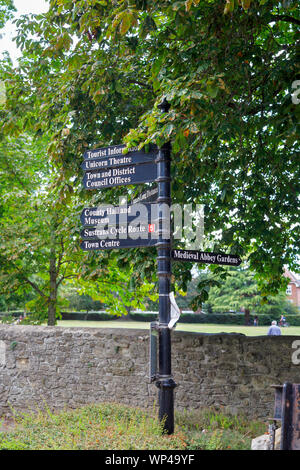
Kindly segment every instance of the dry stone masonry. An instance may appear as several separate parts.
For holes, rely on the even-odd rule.
[[[149,367],[149,333],[145,330],[42,327],[38,326],[0,325],[0,415],[10,414],[13,409],[19,411],[43,409],[45,405],[52,409],[72,408],[92,403],[112,401],[134,406],[151,407],[157,402],[157,388],[148,381]],[[269,386],[286,382],[300,383],[300,365],[292,363],[293,344],[297,338],[289,336],[273,337],[248,337],[236,334],[221,334],[211,335],[173,331],[172,336],[172,367],[175,381],[179,385],[175,390],[175,407],[179,410],[191,410],[206,406],[217,406],[234,413],[243,413],[250,417],[267,418],[272,417],[274,402],[274,390]]]

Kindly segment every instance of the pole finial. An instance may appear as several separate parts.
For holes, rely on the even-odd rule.
[[[165,97],[164,97],[161,103],[156,106],[163,112],[168,112],[170,108],[170,104],[168,102]]]

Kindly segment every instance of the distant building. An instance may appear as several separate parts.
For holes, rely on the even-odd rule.
[[[300,309],[300,278],[295,274],[291,272],[286,269],[284,275],[286,277],[291,280],[290,281],[286,291],[287,299]]]

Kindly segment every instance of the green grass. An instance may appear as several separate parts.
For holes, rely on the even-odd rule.
[[[228,449],[235,450],[250,449],[251,439],[265,432],[267,425],[261,422],[250,421],[242,417],[231,416],[220,411],[206,409],[187,413],[175,413],[175,433],[171,436],[163,435],[162,426],[158,421],[156,410],[149,412],[136,408],[132,408],[117,404],[110,404],[90,405],[76,410],[52,413],[48,410],[34,414],[25,414],[21,416],[15,416],[15,427],[8,432],[0,432],[0,450],[169,450],[224,450]]]
[[[185,331],[205,333],[240,333],[249,336],[257,336],[266,335],[268,330],[268,326],[249,327],[236,325],[199,324],[178,323],[176,327],[176,331]],[[108,321],[87,321],[63,320],[58,322],[58,326],[69,327],[80,327],[103,328],[119,328],[142,329],[149,329],[149,322],[125,321],[118,320]],[[300,335],[300,327],[294,327],[292,326],[287,328],[281,328],[282,335],[296,336]]]

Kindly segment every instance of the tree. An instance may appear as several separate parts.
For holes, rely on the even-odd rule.
[[[80,205],[75,195],[70,192],[70,188],[65,189],[54,185],[58,174],[47,159],[45,136],[35,141],[29,136],[20,136],[14,139],[5,139],[0,144],[0,180],[1,184],[0,201],[1,228],[0,239],[0,293],[9,297],[15,292],[19,293],[34,292],[35,296],[26,306],[32,314],[30,318],[37,321],[44,321],[48,318],[48,325],[55,325],[59,310],[66,304],[60,290],[64,283],[73,281],[82,292],[92,293],[94,300],[101,299],[115,315],[125,313],[128,303],[140,307],[145,295],[151,295],[154,286],[146,282],[142,285],[134,284],[134,274],[125,269],[121,274],[117,264],[114,268],[105,261],[99,267],[95,257],[85,253],[79,249],[79,220],[78,213]]]
[[[0,30],[2,29],[7,21],[13,17],[13,12],[16,11],[14,6],[12,0],[0,0]],[[5,84],[0,79],[0,108],[4,104],[6,100],[5,89]],[[0,31],[0,40],[2,37],[2,35]]]
[[[69,308],[75,311],[84,311],[88,312],[94,310],[101,310],[105,308],[99,301],[95,301],[88,295],[82,295],[78,294],[77,289],[69,285],[66,285],[63,290],[63,294],[65,299],[69,302]]]
[[[0,200],[1,218],[1,230],[0,241],[1,249],[0,278],[1,292],[9,296],[14,292],[22,293],[29,292],[35,292],[35,298],[27,304],[32,312],[38,312],[38,319],[43,320],[48,316],[48,324],[52,325],[56,323],[58,289],[63,281],[75,275],[71,268],[72,256],[68,249],[70,245],[65,235],[65,211],[57,204],[55,191],[51,190],[51,180],[50,169],[45,152],[45,138],[34,142],[31,136],[23,136],[16,139],[6,139],[0,143],[0,150],[1,168],[0,172],[1,188]]]
[[[216,0],[163,1],[143,0],[114,2],[51,0],[48,14],[18,21],[19,31],[18,43],[24,48],[19,71],[7,67],[5,72],[9,94],[8,113],[1,128],[4,133],[19,132],[29,128],[35,132],[48,132],[50,136],[49,154],[59,173],[58,180],[78,188],[82,152],[86,147],[121,142],[127,132],[128,145],[171,142],[173,150],[173,201],[205,204],[205,231],[215,242],[214,249],[246,256],[251,269],[258,274],[259,289],[263,296],[276,293],[284,284],[283,268],[285,264],[295,271],[299,253],[297,199],[299,188],[299,167],[295,158],[298,107],[292,102],[290,94],[292,84],[297,77],[295,40],[299,18],[296,1],[228,1],[223,3]],[[133,251],[122,256],[123,260],[141,267],[146,279],[153,280],[154,257]],[[132,194],[132,188],[81,196],[96,203],[108,198],[112,203],[121,194]],[[178,265],[174,269],[174,278],[186,286],[191,277],[188,265]],[[162,115],[156,107],[165,96],[171,105],[169,112]],[[216,275],[227,270],[219,267],[210,267]],[[115,263],[115,254],[109,254],[109,262]]]
[[[157,23],[163,15],[163,25],[152,34],[156,39],[151,72],[159,100],[164,94],[171,105],[169,112],[161,118],[156,108],[145,114],[139,129],[131,132],[133,139],[142,137],[145,142],[156,140],[161,143],[168,139],[172,140],[174,156],[175,198],[185,196],[206,205],[205,224],[209,232],[219,233],[222,240],[216,242],[216,249],[227,249],[232,252],[247,256],[251,269],[259,274],[260,288],[263,294],[274,293],[285,283],[282,277],[284,262],[296,266],[299,247],[296,241],[299,231],[297,201],[299,186],[299,165],[295,162],[297,109],[289,93],[296,76],[294,41],[299,20],[295,2],[251,2],[235,8],[236,2],[229,2],[224,16],[220,2],[191,2],[162,3],[147,2],[148,12]],[[143,24],[141,9],[137,8],[136,21]]]
[[[12,292],[10,295],[9,293],[5,296],[0,294],[0,311],[3,312],[8,312],[12,310],[18,310],[25,311],[26,309],[26,304],[33,299],[34,296],[30,292],[20,293],[16,292]]]
[[[7,21],[13,17],[13,12],[16,11],[15,6],[14,8],[13,1],[11,0],[0,0],[0,29],[2,29]],[[0,36],[1,38],[1,34],[0,32]]]
[[[250,311],[259,314],[263,313],[279,316],[284,313],[295,314],[299,313],[297,309],[287,300],[284,292],[280,292],[274,296],[270,296],[267,301],[263,299],[255,278],[255,274],[248,269],[240,269],[234,270],[230,267],[229,275],[219,286],[215,286],[210,289],[207,306],[218,312],[225,312],[234,311],[238,312],[244,310],[246,324],[249,324],[249,319]]]

